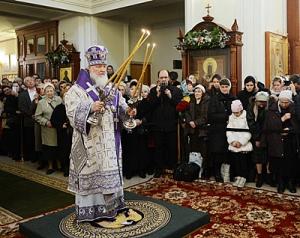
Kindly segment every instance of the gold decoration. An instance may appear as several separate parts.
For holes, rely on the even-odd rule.
[[[162,228],[168,224],[170,220],[171,216],[171,212],[165,207],[161,205],[148,201],[134,200],[126,201],[126,205],[139,213],[143,214],[143,218],[139,221],[134,223],[135,224],[125,226],[120,228],[105,228],[92,226],[90,222],[85,222],[77,223],[76,217],[75,213],[72,213],[63,219],[60,223],[59,228],[62,234],[67,237],[72,237],[83,238],[87,237],[108,238],[120,238],[139,237],[143,237],[152,233]]]

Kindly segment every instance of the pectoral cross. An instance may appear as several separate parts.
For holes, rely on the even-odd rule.
[[[88,82],[86,83],[88,87],[86,90],[86,92],[88,92],[92,91],[98,95],[98,92],[93,85],[92,85]]]
[[[209,4],[209,2],[207,6],[208,7],[204,7],[207,9],[207,15],[209,15],[209,9],[212,8]]]

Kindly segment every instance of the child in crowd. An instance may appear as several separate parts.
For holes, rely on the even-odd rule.
[[[231,105],[231,109],[232,113],[229,118],[229,122],[228,122],[226,135],[229,146],[228,149],[231,153],[231,159],[232,159],[231,163],[233,167],[232,171],[236,174],[236,179],[233,185],[240,187],[244,187],[246,181],[247,173],[247,157],[250,156],[250,152],[253,150],[251,142],[250,143],[251,136],[247,122],[246,116],[246,112],[243,108],[242,104],[240,100],[234,100]]]

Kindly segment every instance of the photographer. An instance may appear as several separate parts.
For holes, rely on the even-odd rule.
[[[168,70],[160,70],[158,73],[158,85],[151,89],[149,96],[149,104],[152,111],[152,119],[154,138],[156,148],[155,155],[155,167],[156,169],[154,177],[160,177],[164,169],[172,169],[176,166],[177,158],[177,148],[176,144],[177,134],[177,125],[178,115],[176,111],[176,106],[180,101],[182,97],[181,91],[176,87],[169,84],[170,79]]]

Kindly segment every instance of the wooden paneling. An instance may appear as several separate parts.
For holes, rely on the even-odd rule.
[[[18,58],[19,70],[18,75],[21,77],[32,76],[32,74],[37,74],[39,68],[37,64],[45,63],[45,71],[44,73],[45,77],[52,77],[52,71],[49,64],[46,60],[45,54],[50,51],[50,42],[52,42],[54,49],[58,46],[58,21],[51,21],[53,22],[40,23],[29,26],[16,30],[17,37],[18,43]],[[44,40],[45,47],[38,47],[38,41],[42,36]],[[30,42],[30,44],[26,43]]]
[[[138,80],[139,79],[142,72],[143,63],[131,63],[130,68],[131,77]],[[144,75],[144,79],[143,84],[150,85],[151,83],[151,70],[150,65],[148,65]]]
[[[288,37],[290,48],[289,70],[289,74],[299,74],[300,72],[300,19],[300,0],[287,0],[287,23]]]

